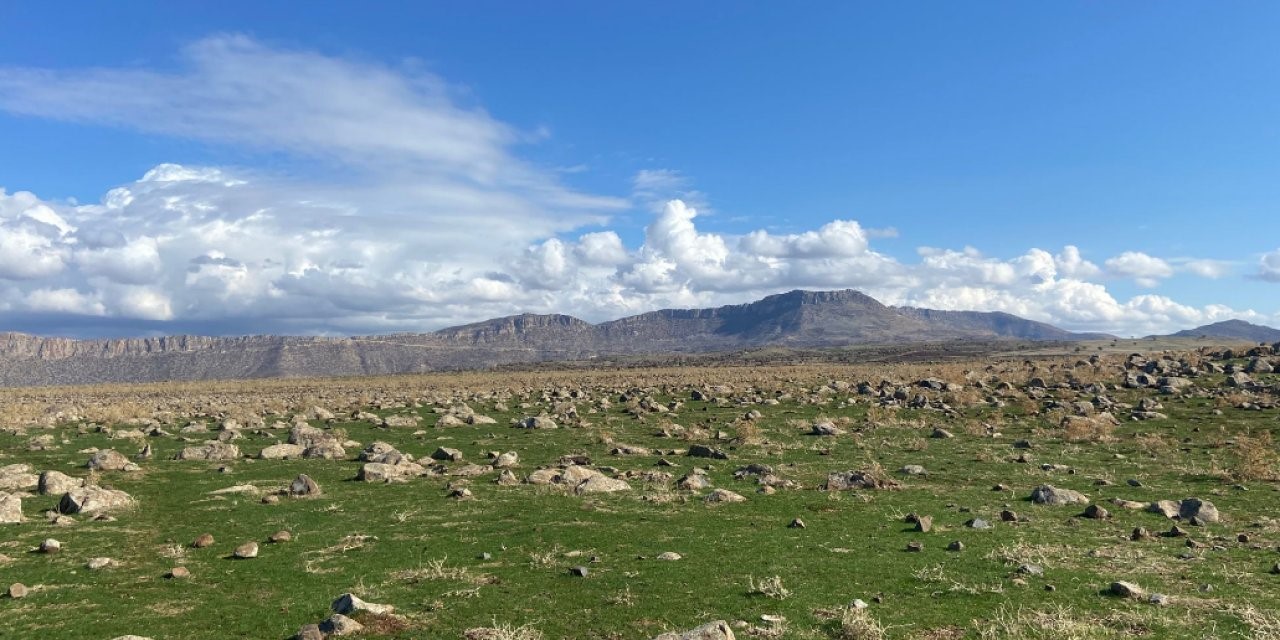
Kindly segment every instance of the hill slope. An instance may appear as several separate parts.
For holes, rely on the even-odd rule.
[[[75,340],[0,333],[0,386],[270,377],[363,375],[485,368],[499,365],[639,354],[692,353],[767,347],[819,347],[866,343],[1009,339],[1032,340],[1068,340],[1094,338],[1097,334],[1075,334],[1044,324],[1001,313],[962,312],[890,307],[854,290],[816,292],[799,290],[767,297],[752,303],[707,309],[666,309],[595,324],[569,316],[524,314],[453,327],[431,333],[337,338],[262,336],[223,338],[189,336],[102,340]]]
[[[1196,338],[1203,337],[1240,340],[1254,342],[1275,342],[1280,341],[1280,329],[1255,324],[1240,320],[1228,320],[1177,332],[1164,337],[1183,337]]]

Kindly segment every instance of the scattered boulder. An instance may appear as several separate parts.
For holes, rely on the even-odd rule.
[[[657,636],[652,640],[736,640],[734,633],[729,624],[724,621],[714,621],[690,630],[681,632],[669,632]]]
[[[1190,520],[1194,518],[1206,523],[1214,523],[1219,522],[1221,518],[1216,506],[1210,502],[1196,498],[1187,498],[1180,503],[1178,511],[1178,515],[1184,520]]]
[[[431,454],[432,459],[440,461],[451,461],[455,462],[463,460],[463,451],[451,448],[441,447]]]
[[[63,514],[93,514],[110,512],[131,507],[135,504],[134,499],[124,491],[108,489],[93,485],[74,488],[63,494],[58,504],[57,511]]]
[[[521,428],[532,429],[555,429],[559,427],[556,422],[550,418],[545,416],[531,416],[517,422],[516,426]]]
[[[190,546],[198,549],[210,547],[214,544],[215,540],[213,536],[207,532],[194,539]]]
[[[318,627],[321,632],[327,637],[343,636],[359,634],[364,629],[364,625],[340,613],[335,613],[327,619],[320,623]]]
[[[330,608],[336,613],[347,615],[352,615],[363,612],[382,615],[394,613],[394,607],[389,605],[370,603],[363,600],[351,593],[344,593],[334,600]]]
[[[312,497],[319,496],[322,492],[320,487],[308,474],[300,474],[290,484],[288,490],[290,495],[297,497]]]
[[[1141,587],[1134,583],[1123,581],[1117,581],[1110,584],[1108,591],[1111,595],[1127,598],[1142,598],[1146,593]]]
[[[696,457],[718,459],[728,459],[728,455],[720,450],[703,445],[695,444],[688,449],[687,455],[691,457]]]
[[[0,524],[15,524],[23,522],[21,498],[19,496],[5,493],[0,493]]]
[[[112,449],[106,449],[95,452],[86,464],[88,469],[100,471],[121,471],[137,467],[126,456]]]
[[[235,444],[220,442],[211,442],[203,445],[183,448],[176,458],[180,460],[204,460],[208,461],[235,460],[241,458],[241,452]]]
[[[704,497],[704,501],[708,504],[738,503],[747,501],[745,497],[737,493],[724,489],[716,489]]]
[[[843,434],[843,431],[830,422],[819,422],[813,424],[809,432],[810,435],[819,436],[838,436]]]
[[[12,464],[0,468],[0,492],[13,492],[26,491],[36,488],[40,478],[33,473],[29,464]]]
[[[574,489],[576,494],[611,493],[621,491],[627,491],[631,490],[631,486],[623,480],[609,477],[601,474],[590,477],[579,484]]]
[[[881,473],[861,471],[833,472],[829,473],[827,480],[823,487],[826,491],[838,491],[860,489],[895,489],[901,487],[899,483]]]
[[[1088,504],[1090,501],[1088,497],[1077,491],[1058,488],[1051,485],[1041,485],[1033,490],[1030,498],[1033,503],[1054,506],[1077,504]]]
[[[258,455],[258,459],[278,460],[298,458],[302,457],[306,447],[298,444],[283,443],[268,446],[263,448]]]
[[[408,462],[400,464],[367,463],[362,466],[357,479],[366,482],[380,482],[384,483],[401,482],[407,482],[426,473],[426,469],[416,463]]]
[[[232,557],[235,559],[252,559],[258,557],[259,547],[258,542],[250,541],[238,546],[233,552]]]
[[[7,590],[7,595],[12,599],[18,599],[25,598],[29,593],[28,587],[21,583],[12,583]]]
[[[53,470],[49,470],[40,474],[38,482],[38,492],[42,495],[59,495],[67,492],[73,489],[84,486],[84,480],[82,479],[73,477],[61,472]]]

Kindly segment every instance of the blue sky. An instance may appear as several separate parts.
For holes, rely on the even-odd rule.
[[[1277,325],[1280,248],[1280,5],[1260,2],[1202,3],[811,3],[799,11],[780,3],[315,3],[223,3],[218,6],[136,2],[58,10],[35,3],[0,8],[0,255],[0,319],[13,329],[75,335],[166,333],[351,333],[426,329],[520,311],[563,311],[594,320],[655,308],[739,302],[789,288],[860,288],[893,304],[1008,311],[1073,328],[1141,335],[1235,317]]]

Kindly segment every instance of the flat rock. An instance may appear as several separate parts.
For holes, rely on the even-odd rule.
[[[283,443],[268,446],[263,448],[258,455],[258,459],[278,460],[298,458],[302,457],[306,447],[298,444]]]
[[[1034,489],[1030,497],[1033,503],[1046,505],[1057,506],[1076,504],[1088,504],[1090,501],[1088,497],[1077,491],[1059,488],[1049,485],[1042,485]]]
[[[176,458],[180,460],[203,460],[210,461],[239,459],[241,455],[239,448],[235,444],[220,442],[212,442],[202,445],[183,448]]]
[[[651,640],[735,640],[735,635],[729,624],[721,619],[686,631],[665,633],[655,637]]]
[[[23,521],[21,498],[19,496],[5,493],[0,493],[0,524],[17,524]]]
[[[377,604],[364,601],[358,597],[351,593],[344,593],[334,600],[331,605],[331,609],[336,613],[347,615],[351,615],[362,612],[367,612],[375,614],[390,614],[394,612],[394,607],[390,605]]]

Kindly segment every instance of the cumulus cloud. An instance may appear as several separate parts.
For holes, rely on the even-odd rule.
[[[1141,252],[1129,251],[1105,261],[1106,270],[1113,276],[1132,279],[1141,286],[1150,288],[1157,286],[1161,280],[1171,277],[1174,273],[1173,267],[1164,260]]]
[[[517,150],[546,136],[543,131],[521,132],[467,101],[443,79],[411,66],[395,67],[267,46],[242,36],[218,36],[186,47],[175,72],[128,69],[57,70],[0,68],[0,108],[11,113],[104,125],[318,160],[340,168],[313,179],[245,169],[165,163],[85,206],[0,189],[0,309],[8,328],[78,333],[364,333],[424,330],[518,312],[567,312],[595,321],[658,308],[738,303],[792,288],[859,288],[890,304],[1008,312],[1073,328],[1138,333],[1174,329],[1233,316],[1264,320],[1264,316],[1215,306],[1196,308],[1153,294],[1117,301],[1099,279],[1129,278],[1150,287],[1181,272],[1214,278],[1227,272],[1223,263],[1125,252],[1096,266],[1071,245],[1054,252],[1033,248],[1011,258],[992,258],[976,248],[921,248],[915,261],[898,260],[876,249],[874,239],[899,236],[897,229],[867,229],[853,219],[839,219],[794,234],[757,230],[735,234],[707,231],[705,199],[684,175],[668,168],[639,171],[631,181],[631,201],[573,190],[562,183],[563,170],[541,168],[518,157]],[[653,217],[632,247],[607,226],[611,215],[635,204],[650,207]],[[1279,251],[1262,258],[1258,277],[1280,281]]]

